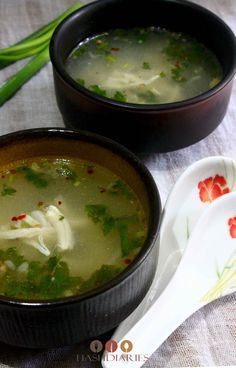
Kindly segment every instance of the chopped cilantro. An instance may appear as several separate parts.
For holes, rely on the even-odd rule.
[[[186,79],[183,74],[184,70],[184,68],[180,67],[175,67],[171,69],[171,73],[172,79],[178,82],[182,82],[186,81]]]
[[[115,226],[115,221],[114,217],[109,214],[107,210],[106,206],[98,204],[90,204],[85,206],[85,211],[86,211],[89,218],[91,218],[94,223],[101,223],[104,235],[108,234]]]
[[[24,175],[26,179],[38,188],[45,188],[47,185],[48,187],[48,179],[44,173],[38,172],[27,166],[20,166],[15,170],[20,173]]]
[[[111,47],[110,43],[107,41],[101,38],[97,39],[95,39],[95,44],[97,49],[100,51],[104,52],[105,54],[110,53]]]
[[[8,196],[6,195],[12,196],[15,192],[16,194],[16,189],[12,188],[14,187],[8,186],[5,184],[4,183],[3,188],[1,194],[3,196]]]
[[[24,257],[20,255],[15,247],[11,247],[4,251],[0,254],[0,258],[4,260],[11,260],[14,264],[16,267],[20,265],[24,261]]]
[[[85,85],[85,80],[84,80],[80,78],[77,78],[75,79],[78,84],[84,87]]]
[[[92,289],[99,287],[108,282],[118,275],[122,270],[122,268],[116,265],[102,265],[100,269],[96,271],[91,275],[89,279],[83,282],[80,287],[81,292],[85,292]]]
[[[122,102],[126,102],[127,98],[126,99],[126,95],[125,93],[120,91],[116,91],[113,97],[114,100]]]
[[[150,70],[151,68],[149,63],[147,62],[143,62],[142,67],[142,68],[146,70]]]
[[[107,54],[105,58],[107,62],[112,63],[116,62],[117,61],[117,57],[113,55],[110,53],[108,54]]]
[[[163,70],[160,74],[161,79],[162,78],[165,78],[166,76],[166,74]]]
[[[106,94],[106,90],[104,90],[98,85],[91,85],[89,88],[90,90],[98,94],[99,95],[104,96],[105,98]]]
[[[119,179],[109,185],[107,188],[107,192],[111,194],[120,194],[125,196],[125,197],[129,199],[133,198],[133,194],[132,193],[127,186],[122,180]]]
[[[109,212],[106,206],[101,204],[90,204],[85,206],[85,210],[87,213],[88,217],[92,219],[95,224],[99,223],[101,224],[104,235],[106,235],[112,230],[117,230],[119,234],[121,247],[122,256],[128,255],[134,247],[136,247],[133,239],[130,239],[128,232],[128,226],[133,223],[137,222],[137,216],[121,217],[113,217]]]
[[[1,274],[0,293],[3,295],[26,299],[51,299],[66,296],[68,292],[74,294],[79,293],[79,285],[85,282],[79,277],[70,277],[68,265],[58,257],[54,256],[49,258],[46,262],[32,261],[28,263],[28,270],[26,273],[22,273],[6,268],[5,273]],[[11,260],[16,267],[17,267],[27,260],[19,254],[16,248],[10,248],[5,251],[0,251],[0,263],[6,260]]]

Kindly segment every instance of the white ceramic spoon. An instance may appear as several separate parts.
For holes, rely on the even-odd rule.
[[[126,338],[127,332],[137,324],[137,331],[139,327],[138,322],[164,289],[173,275],[180,261],[188,241],[188,237],[192,231],[198,219],[211,202],[202,202],[200,199],[198,186],[199,182],[211,177],[214,178],[218,175],[222,176],[226,179],[228,188],[232,191],[236,190],[236,163],[233,159],[221,156],[204,158],[190,166],[180,177],[174,186],[169,196],[164,209],[163,219],[161,224],[160,237],[158,240],[160,246],[157,270],[153,283],[147,295],[144,299],[131,315],[119,325],[112,337],[112,339],[118,342]]]
[[[133,343],[133,349],[128,355],[123,352],[119,346],[115,353],[116,359],[113,359],[114,354],[106,353],[103,359],[103,367],[108,368],[136,368],[141,367],[144,363],[144,359],[139,360],[139,356],[148,358],[177,327],[189,316],[204,305],[221,296],[236,290],[236,193],[230,193],[219,198],[207,208],[199,220],[192,233],[186,250],[174,276],[164,291],[139,322],[138,331],[135,325],[126,335],[125,338]]]
[[[231,191],[236,189],[236,162],[230,158],[219,156],[202,159],[190,166],[180,177],[174,186],[172,191],[168,198],[164,211],[160,234],[160,243],[159,260],[156,274],[152,285],[148,294],[132,314],[124,321],[119,326],[112,337],[112,339],[118,342],[125,338],[128,331],[136,325],[137,331],[139,328],[138,322],[164,289],[173,275],[178,265],[188,241],[188,237],[198,219],[210,203],[201,201],[199,195],[198,183],[210,177],[215,178],[217,175],[222,176],[227,180],[227,185]],[[187,222],[189,234],[187,234],[186,227]],[[179,231],[176,231],[179,224]]]

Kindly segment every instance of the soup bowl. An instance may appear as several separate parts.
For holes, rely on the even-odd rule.
[[[217,16],[210,11],[196,4],[182,0],[148,0],[141,6],[125,0],[100,0],[83,7],[68,17],[58,26],[51,40],[50,53],[53,68],[55,88],[57,103],[67,127],[84,129],[102,134],[120,142],[136,152],[162,152],[174,150],[190,145],[202,139],[209,134],[220,124],[226,112],[231,93],[233,78],[236,68],[236,43],[234,34],[226,24]],[[171,31],[182,32],[195,38],[202,43],[216,55],[223,69],[223,78],[215,87],[198,96],[179,102],[160,104],[139,104],[120,102],[98,95],[75,82],[65,70],[65,62],[68,56],[77,44],[89,37],[116,28],[147,27],[150,26],[165,28]]]
[[[0,137],[0,167],[11,164],[17,160],[35,159],[40,156],[47,157],[69,157],[82,159],[99,164],[115,173],[130,186],[137,196],[141,203],[148,220],[148,234],[144,245],[132,263],[116,277],[102,286],[79,295],[47,300],[31,300],[19,299],[12,297],[0,296],[0,341],[13,345],[31,348],[44,348],[68,345],[105,333],[116,326],[134,310],[146,294],[153,279],[156,267],[158,250],[156,239],[158,234],[160,219],[161,207],[159,194],[152,176],[143,164],[130,152],[119,144],[105,138],[90,133],[52,128],[44,128],[16,132]]]

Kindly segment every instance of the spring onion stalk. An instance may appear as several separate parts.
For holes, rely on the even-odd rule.
[[[77,9],[82,5],[80,3],[76,3],[69,8],[61,15],[54,20],[33,33],[19,42],[9,47],[0,49],[0,69],[4,68],[19,60],[34,56],[25,66],[4,82],[0,89],[0,107],[17,92],[19,88],[41,69],[49,60],[49,46],[50,40],[55,29],[64,18]]]
[[[32,59],[21,69],[16,73],[9,78],[0,88],[0,107],[17,92],[21,87],[24,84],[33,76],[48,62],[49,58],[49,52],[48,45],[42,52],[38,54]]]

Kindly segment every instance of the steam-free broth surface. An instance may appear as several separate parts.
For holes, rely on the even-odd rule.
[[[102,285],[114,277],[130,264],[143,245],[147,231],[147,224],[141,204],[134,193],[122,180],[109,170],[96,164],[77,159],[66,158],[62,159],[39,158],[31,161],[18,162],[2,170],[0,182],[0,206],[1,210],[0,231],[0,295],[28,299],[48,299],[79,294]]]
[[[117,29],[87,39],[80,43],[72,52],[66,61],[65,67],[69,75],[79,84],[98,94],[118,101],[142,104],[150,104],[169,103],[188,99],[207,91],[219,83],[223,75],[221,66],[215,55],[202,44],[190,36],[181,33],[177,33],[154,27],[149,28]]]

